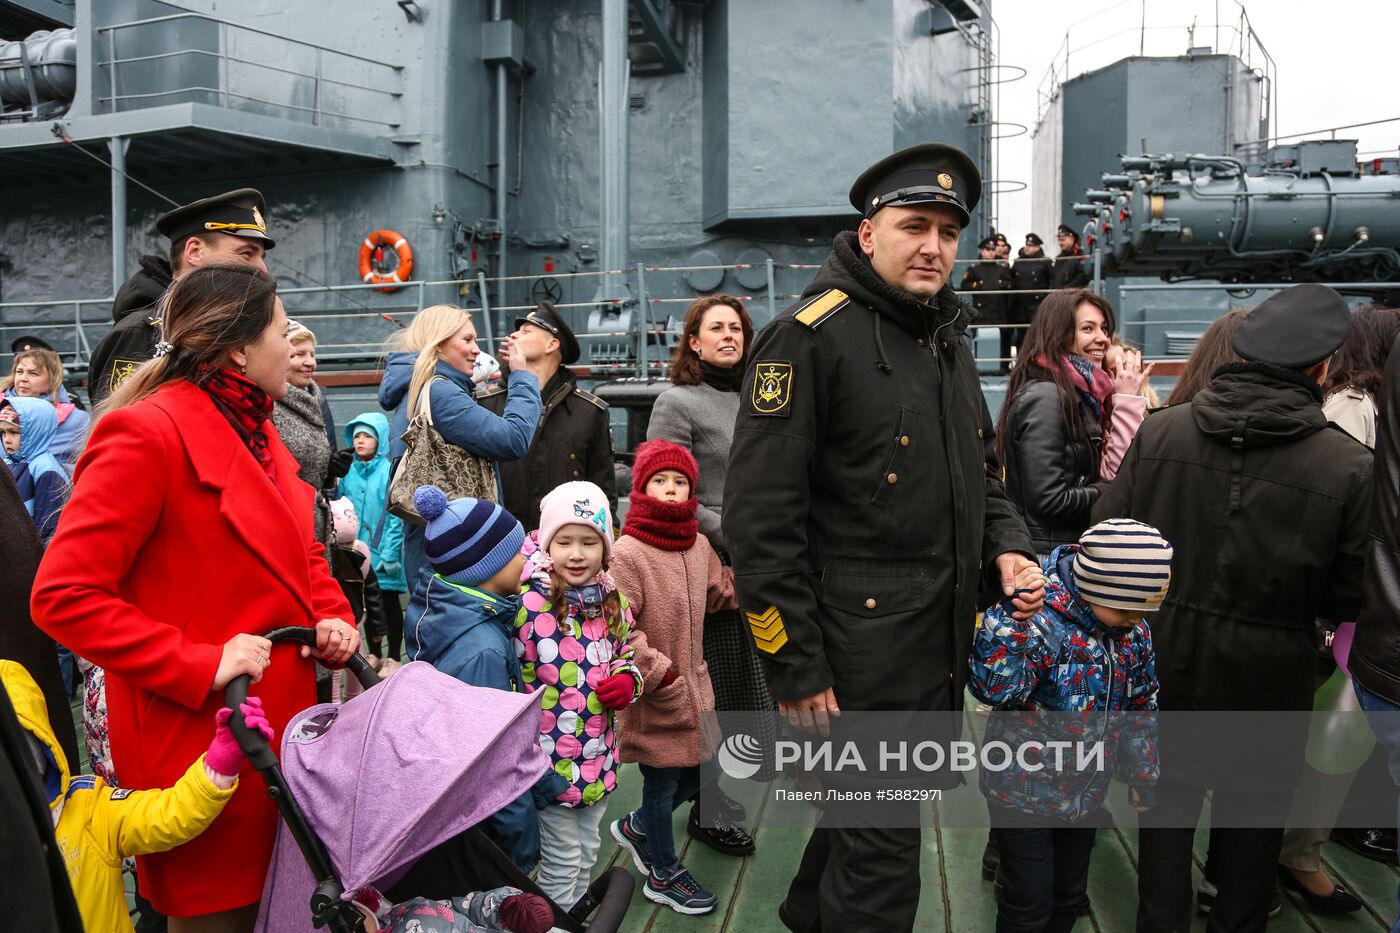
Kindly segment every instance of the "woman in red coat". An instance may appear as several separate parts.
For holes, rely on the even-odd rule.
[[[293,714],[315,703],[315,669],[306,649],[271,648],[263,633],[286,624],[316,627],[320,655],[330,664],[342,664],[359,646],[347,605],[313,536],[312,488],[297,478],[298,467],[266,416],[284,389],[289,353],[286,318],[271,278],[249,266],[196,267],[174,284],[164,298],[164,354],[140,367],[104,405],[75,472],[73,493],[40,568],[32,598],[33,618],[47,632],[106,670],[111,750],[123,786],[135,789],[172,786],[208,744],[225,685],[238,674],[251,674],[270,721],[280,734]],[[175,851],[140,858],[140,888],[156,909],[171,916],[170,931],[252,930],[278,819],[259,778],[246,766],[234,798],[206,832]]]

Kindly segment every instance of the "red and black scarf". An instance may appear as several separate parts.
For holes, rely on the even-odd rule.
[[[261,429],[273,409],[273,401],[269,395],[246,377],[228,368],[216,368],[201,387],[209,394],[216,407],[242,439],[260,466],[269,477],[275,479],[272,455],[269,450],[267,436]]]
[[[644,543],[662,550],[673,551],[687,551],[695,544],[698,532],[698,521],[696,517],[698,501],[693,497],[683,502],[672,502],[659,499],[634,491],[630,497],[630,506],[623,525],[623,534],[632,536]]]
[[[1102,423],[1106,400],[1113,394],[1114,386],[1113,378],[1102,368],[1088,359],[1077,354],[1062,354],[1059,358],[1059,365],[1067,374],[1077,394],[1081,412],[1096,423]],[[1044,369],[1051,370],[1056,366],[1042,355],[1035,361]]]

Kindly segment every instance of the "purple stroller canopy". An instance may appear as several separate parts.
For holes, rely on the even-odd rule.
[[[327,849],[346,892],[394,881],[425,852],[477,823],[529,789],[549,769],[549,758],[539,747],[540,706],[534,696],[468,686],[422,662],[412,662],[369,691],[341,705],[320,704],[293,718],[282,738],[281,767],[297,803]],[[312,930],[309,900],[316,884],[294,840],[283,823],[264,888],[258,933]]]

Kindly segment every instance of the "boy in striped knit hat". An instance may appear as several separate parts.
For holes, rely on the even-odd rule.
[[[1015,620],[1006,602],[986,611],[974,642],[969,689],[979,699],[995,707],[983,743],[1006,742],[1015,753],[1028,743],[1038,743],[1000,772],[983,768],[978,784],[988,801],[1001,860],[997,876],[998,930],[1070,930],[1084,901],[1096,823],[1114,771],[1129,784],[1129,801],[1140,813],[1151,808],[1158,771],[1155,724],[1158,684],[1147,616],[1159,609],[1170,584],[1172,547],[1154,527],[1126,519],[1111,519],[1087,529],[1076,544],[1057,547],[1044,562],[1046,597],[1043,609],[1029,620]],[[1079,771],[1074,752],[1054,755],[1050,740],[1103,748],[1102,767]]]
[[[515,617],[521,605],[520,586],[524,532],[519,520],[493,502],[468,498],[449,500],[437,486],[421,486],[415,491],[414,504],[427,523],[423,541],[428,564],[410,581],[411,595],[404,630],[408,659],[426,661],[440,671],[473,686],[519,691],[522,672],[511,641]],[[532,794],[528,792],[488,819],[485,827],[521,870],[528,873],[539,860],[540,841],[537,814]]]

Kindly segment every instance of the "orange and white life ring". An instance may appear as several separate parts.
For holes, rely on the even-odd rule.
[[[388,286],[377,290],[391,293],[404,285],[411,276],[413,261],[412,249],[404,237],[392,230],[381,229],[374,232],[362,242],[359,252],[359,272],[365,283]],[[389,272],[379,272],[383,267],[384,251],[387,247],[397,254],[397,267]]]

